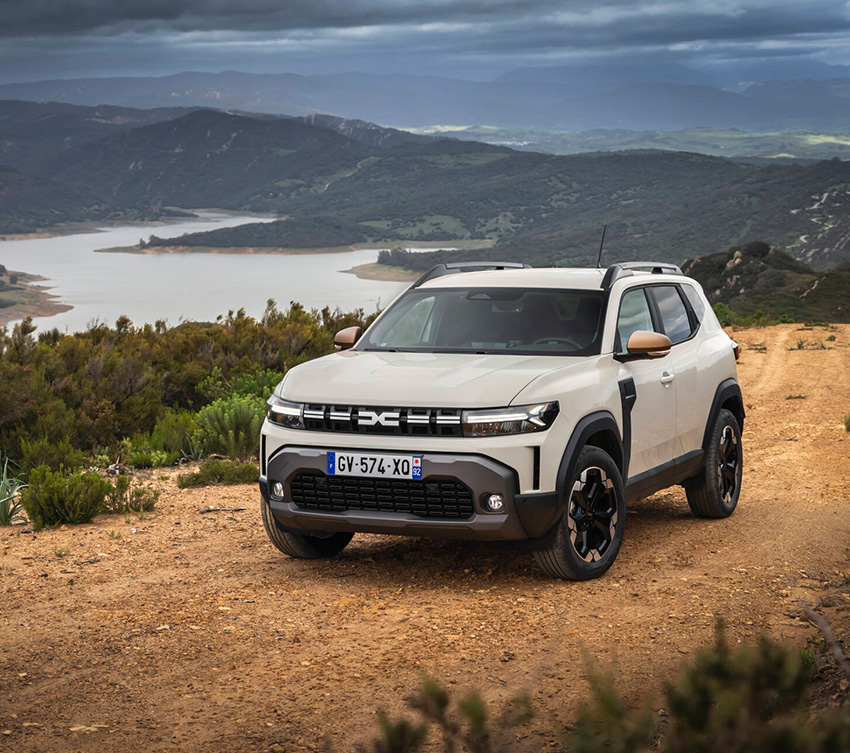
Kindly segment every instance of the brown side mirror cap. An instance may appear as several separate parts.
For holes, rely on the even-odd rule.
[[[632,333],[629,338],[626,346],[627,352],[621,355],[621,360],[653,359],[662,358],[668,355],[672,346],[670,339],[661,333],[638,330]]]
[[[352,348],[360,337],[363,330],[358,326],[352,326],[337,332],[334,338],[334,344],[337,349],[343,350]]]

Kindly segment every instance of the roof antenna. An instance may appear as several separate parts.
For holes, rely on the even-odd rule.
[[[603,231],[599,251],[596,268],[601,268],[601,262],[605,236],[607,228],[607,223],[603,227]]]

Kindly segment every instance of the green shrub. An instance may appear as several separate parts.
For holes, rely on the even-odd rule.
[[[9,459],[4,457],[0,474],[0,526],[7,526],[24,522],[23,511],[23,506],[20,500],[20,495],[27,485],[9,473]]]
[[[178,453],[178,460],[180,455],[191,455],[193,451],[192,442],[192,435],[196,428],[194,415],[187,411],[181,411],[168,409],[162,417],[158,419],[151,433],[150,444],[153,449],[170,453]]]
[[[259,480],[259,469],[253,463],[235,463],[231,461],[214,459],[208,459],[201,466],[197,473],[183,474],[178,477],[178,488],[184,488],[214,484],[223,484],[227,485],[255,483]]]
[[[816,669],[811,652],[786,647],[763,637],[756,646],[730,647],[719,624],[715,645],[699,652],[694,662],[684,665],[677,680],[666,688],[667,724],[660,728],[649,709],[630,709],[617,692],[613,680],[590,673],[591,694],[589,703],[582,707],[574,727],[566,735],[565,750],[575,753],[645,753],[662,750],[666,753],[825,753],[850,750],[850,716],[845,709],[810,714],[807,694]],[[432,744],[428,750],[490,752],[512,749],[513,726],[532,718],[528,697],[519,696],[502,716],[490,717],[481,699],[473,693],[451,710],[448,693],[434,683],[428,683],[410,705],[422,718],[418,724],[405,719],[394,721],[379,712],[379,737],[373,742],[373,750],[412,753],[421,750],[430,727],[436,726],[442,734],[441,746]]]
[[[283,376],[281,372],[269,369],[239,374],[228,379],[224,378],[220,367],[216,366],[208,377],[199,384],[198,391],[210,401],[218,400],[229,395],[252,396],[266,399],[271,395]]]
[[[733,322],[733,315],[729,306],[722,302],[717,302],[712,308],[721,326],[726,327],[731,326]]]
[[[196,420],[198,427],[193,435],[193,440],[202,456],[216,453],[240,460],[244,460],[253,456],[258,450],[260,430],[266,411],[266,402],[260,397],[232,395],[218,400],[200,410],[197,415]]]
[[[850,433],[850,414],[849,414],[845,417],[844,422],[845,430]]]
[[[54,470],[64,469],[70,471],[82,468],[85,463],[85,454],[80,450],[75,448],[67,437],[54,441],[43,438],[34,440],[22,439],[20,444],[21,454],[19,465],[22,473],[27,474],[33,469],[44,464]]]
[[[118,476],[113,483],[107,482],[110,487],[106,494],[104,506],[105,511],[112,513],[147,512],[153,510],[160,492],[149,487],[137,486],[133,487],[129,476]]]
[[[180,452],[169,452],[157,450],[145,450],[132,453],[127,459],[127,464],[136,468],[156,468],[174,465],[179,461],[182,456]]]
[[[22,503],[32,524],[35,529],[67,523],[73,524],[90,522],[94,516],[103,511],[106,496],[112,486],[95,472],[79,473],[68,476],[62,471],[54,471],[46,465],[41,465],[31,471],[28,486],[22,495]]]

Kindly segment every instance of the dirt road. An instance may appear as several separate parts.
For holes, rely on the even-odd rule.
[[[694,520],[679,489],[662,493],[631,508],[624,546],[611,572],[599,581],[574,585],[545,579],[529,555],[477,544],[359,536],[337,560],[315,563],[288,560],[270,546],[260,525],[257,492],[248,486],[179,492],[172,481],[153,476],[164,491],[156,511],[143,520],[101,516],[93,524],[32,535],[6,529],[0,532],[0,745],[16,751],[299,751],[320,748],[326,735],[340,752],[372,737],[377,706],[399,713],[426,673],[456,690],[477,688],[496,706],[528,685],[543,716],[523,734],[569,719],[586,690],[584,651],[602,666],[615,665],[620,687],[635,701],[654,696],[688,653],[711,640],[716,613],[726,618],[731,640],[751,640],[764,631],[802,642],[816,633],[799,615],[798,599],[816,601],[831,594],[827,614],[837,625],[848,624],[847,575],[850,571],[850,439],[842,423],[850,408],[850,327],[805,329],[786,325],[735,333],[744,348],[739,370],[747,408],[744,489],[736,515],[724,521]],[[200,507],[248,507],[244,512],[199,514]]]

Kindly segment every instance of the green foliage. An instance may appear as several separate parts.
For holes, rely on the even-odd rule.
[[[613,677],[600,675],[591,671],[589,678],[591,693],[591,703],[583,705],[580,709],[572,736],[570,750],[574,753],[638,753],[648,750],[652,738],[658,732],[651,713],[646,710],[630,710],[617,692]]]
[[[200,410],[196,419],[198,427],[193,435],[193,440],[201,455],[222,454],[235,459],[244,460],[253,456],[258,450],[260,431],[266,412],[266,402],[261,398],[248,395],[242,396],[234,394],[216,401]]]
[[[9,472],[9,458],[2,458],[2,453],[0,453],[2,460],[2,472],[0,472],[0,526],[7,526],[23,522],[25,520],[22,514],[24,508],[20,500],[20,495],[27,485]]]
[[[667,724],[660,728],[649,709],[630,709],[617,691],[613,679],[590,672],[590,701],[581,707],[575,726],[566,734],[565,750],[571,753],[648,753],[660,750],[670,753],[821,753],[850,749],[850,716],[845,709],[810,714],[807,691],[816,671],[815,655],[762,638],[756,646],[730,647],[719,623],[714,645],[699,652],[694,662],[684,665],[677,680],[666,688]],[[374,742],[373,750],[412,753],[421,749],[430,726],[436,726],[442,733],[441,746],[428,748],[449,753],[460,750],[482,753],[508,749],[513,743],[512,728],[533,718],[528,698],[521,695],[501,717],[492,718],[478,695],[470,694],[452,709],[448,693],[436,683],[427,680],[418,696],[409,703],[423,719],[418,725],[406,720],[394,722],[379,712],[380,737]]]
[[[111,488],[110,484],[94,472],[78,473],[68,476],[62,470],[54,471],[44,464],[32,470],[29,475],[29,484],[22,494],[22,503],[32,524],[35,529],[63,524],[86,523],[103,510],[106,496]]]
[[[51,329],[36,336],[31,320],[23,320],[9,331],[0,327],[0,444],[25,473],[41,464],[69,469],[83,467],[85,454],[92,451],[115,460],[115,450],[124,438],[147,437],[120,451],[122,461],[129,462],[131,453],[140,464],[154,465],[197,453],[190,440],[196,429],[191,416],[210,401],[201,386],[217,383],[214,375],[226,389],[220,398],[237,389],[241,394],[268,397],[286,367],[332,352],[336,323],[366,325],[362,311],[344,314],[327,310],[309,312],[296,303],[281,312],[271,300],[261,318],[254,320],[242,311],[230,312],[215,323],[186,322],[170,329],[162,323],[135,328],[123,317],[113,328],[95,324],[86,331],[69,335]]]
[[[181,474],[178,478],[178,488],[185,488],[215,484],[233,485],[238,484],[256,483],[259,478],[259,469],[252,463],[235,463],[229,460],[207,459],[201,466],[197,472],[186,474]]]
[[[105,497],[104,508],[105,512],[125,514],[152,511],[159,497],[159,491],[140,485],[133,486],[129,476],[117,476],[115,481],[111,483]]]
[[[712,309],[722,327],[728,327],[732,325],[733,321],[732,311],[726,303],[718,302],[713,305]]]
[[[46,465],[52,469],[57,470],[62,467],[69,471],[82,468],[85,463],[85,453],[73,447],[67,436],[55,441],[44,438],[34,440],[22,439],[20,445],[21,451],[19,465],[23,473],[28,473],[33,469],[41,465]]]
[[[849,414],[845,417],[844,422],[845,430],[850,433],[850,414]]]
[[[213,371],[199,386],[199,390],[205,398],[211,401],[222,398],[227,395],[252,396],[268,399],[284,375],[280,372],[268,369],[252,373],[239,374],[228,381],[224,378],[220,367],[216,366]]]

